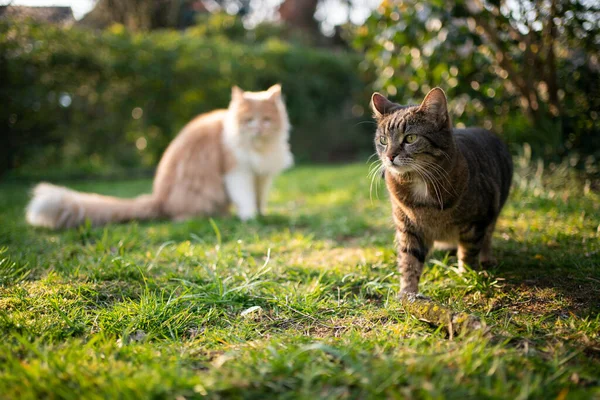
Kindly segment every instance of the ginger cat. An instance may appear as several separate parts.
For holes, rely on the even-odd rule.
[[[269,188],[274,177],[294,163],[288,142],[290,127],[280,85],[274,85],[265,92],[245,92],[237,87],[233,87],[230,105],[227,110],[218,110],[201,115],[187,124],[170,144],[163,155],[156,171],[152,194],[144,195],[131,199],[123,199],[95,194],[77,192],[66,188],[46,183],[40,183],[33,189],[33,197],[27,207],[26,218],[31,225],[55,229],[76,227],[88,219],[94,226],[131,220],[162,219],[182,220],[197,216],[223,215],[227,213],[231,203],[236,207],[238,216],[245,221],[265,212]]]

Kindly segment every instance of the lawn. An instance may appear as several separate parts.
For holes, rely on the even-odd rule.
[[[57,232],[31,228],[23,222],[29,184],[3,183],[0,189],[0,398],[230,398],[434,398],[579,399],[600,397],[600,196],[575,180],[520,173],[493,239],[500,264],[492,270],[457,275],[455,256],[436,251],[427,263],[421,285],[422,293],[459,311],[467,311],[484,319],[491,330],[450,338],[446,332],[407,316],[396,297],[399,290],[390,208],[382,182],[370,189],[366,163],[346,166],[298,167],[279,178],[272,193],[268,217],[244,224],[234,218],[198,219],[185,222],[145,222]],[[151,180],[65,182],[75,189],[129,197],[151,190]]]

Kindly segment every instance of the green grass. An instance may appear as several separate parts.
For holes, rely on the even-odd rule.
[[[405,314],[396,297],[399,287],[393,244],[393,228],[387,196],[382,187],[370,200],[366,164],[348,166],[297,168],[276,180],[267,217],[244,224],[233,218],[180,222],[147,222],[56,232],[28,227],[23,218],[29,185],[9,183],[0,187],[0,398],[193,398],[207,395],[212,398],[443,398],[572,399],[600,397],[600,197],[570,180],[557,183],[552,177],[524,176],[518,179],[494,237],[499,266],[492,270],[456,275],[456,258],[438,251],[427,263],[421,286],[423,293],[458,310],[471,312],[483,318],[492,327],[489,336],[476,333],[454,338]],[[69,183],[75,189],[130,197],[151,190],[151,180],[138,181]]]

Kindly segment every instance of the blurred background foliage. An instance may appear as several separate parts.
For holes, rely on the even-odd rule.
[[[449,98],[454,122],[458,127],[479,125],[500,133],[511,143],[530,143],[539,155],[551,158],[575,151],[586,155],[597,154],[600,147],[600,3],[594,1],[524,0],[501,1],[461,0],[433,0],[425,2],[413,0],[385,0],[374,12],[364,25],[355,29],[355,42],[357,49],[366,55],[362,66],[378,77],[372,86],[405,103],[418,102],[434,85],[444,88]]]
[[[152,167],[156,165],[162,152],[181,127],[197,114],[228,105],[232,85],[236,84],[246,90],[263,90],[278,82],[282,83],[291,121],[294,127],[292,145],[298,161],[323,161],[351,159],[359,152],[369,152],[371,139],[361,118],[351,114],[355,95],[365,87],[357,70],[358,55],[303,47],[279,40],[271,31],[263,36],[258,29],[250,39],[231,16],[215,15],[207,23],[182,32],[172,30],[133,33],[116,24],[101,33],[75,28],[67,30],[47,25],[25,24],[0,25],[2,92],[4,106],[0,112],[0,116],[8,131],[8,141],[3,148],[4,168],[21,168],[30,172],[55,166],[90,172],[106,166],[116,168]],[[223,28],[215,31],[215,25]]]
[[[55,170],[83,174],[114,171],[152,170],[169,142],[194,115],[228,105],[231,85],[236,84],[247,90],[260,90],[281,81],[293,126],[292,147],[298,162],[352,161],[371,155],[373,126],[368,108],[371,91],[379,90],[400,103],[417,103],[430,88],[440,85],[448,94],[455,126],[482,125],[503,135],[517,153],[526,142],[534,156],[558,161],[568,156],[570,164],[586,168],[588,174],[598,174],[597,162],[600,151],[600,8],[596,2],[584,0],[432,1],[401,0],[376,2],[370,17],[361,26],[349,23],[329,29],[314,16],[324,12],[330,0],[286,0],[268,8],[259,0],[183,1],[159,0],[99,0],[92,12],[71,26],[4,17],[0,8],[0,128],[0,174],[10,171],[12,175],[43,175]],[[339,3],[350,11],[361,0],[344,0]],[[213,9],[198,9],[212,3]]]

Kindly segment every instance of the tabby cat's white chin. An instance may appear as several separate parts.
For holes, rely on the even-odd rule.
[[[402,176],[407,175],[410,171],[411,173],[411,168],[410,168],[406,166],[399,166],[389,163],[391,164],[386,166],[386,169],[390,171],[396,175]]]

